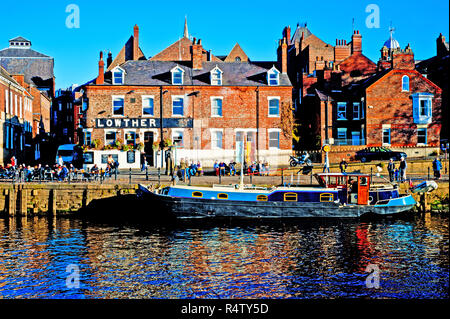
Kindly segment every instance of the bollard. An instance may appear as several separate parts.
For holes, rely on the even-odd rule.
[[[372,170],[373,172],[373,168],[371,166],[370,171],[370,186],[372,184],[373,174]]]
[[[311,168],[310,181],[311,186],[313,182],[313,172]]]
[[[188,185],[191,186],[191,175],[189,174],[188,179],[189,181]]]
[[[427,178],[429,181],[430,177],[430,167],[428,167],[428,178]]]
[[[219,184],[221,184],[221,172],[219,169]]]
[[[149,178],[148,173],[148,166],[146,166],[146,180],[148,181]]]
[[[117,180],[117,166],[114,170],[115,180]]]
[[[285,170],[281,169],[281,183],[283,186],[284,182],[284,171]]]
[[[129,184],[131,184],[131,168],[129,168]]]
[[[250,184],[254,184],[252,182],[252,179],[253,173],[250,173]]]
[[[159,186],[161,183],[161,174],[159,166],[158,168],[158,180]]]

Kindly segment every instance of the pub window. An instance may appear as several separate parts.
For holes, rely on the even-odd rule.
[[[427,144],[427,129],[425,128],[418,128],[417,131],[417,143],[420,144]]]
[[[222,131],[216,130],[218,131],[212,131],[211,134],[211,139],[212,149],[222,149],[223,145],[223,135]]]
[[[211,81],[211,85],[222,85],[222,74],[223,72],[216,66],[210,73]]]
[[[172,84],[175,85],[182,85],[183,83],[183,78],[184,70],[177,66],[171,70],[172,76]]]
[[[267,72],[268,82],[268,83],[270,86],[275,85],[279,85],[279,76],[280,72],[274,67],[273,67]]]
[[[143,97],[142,102],[142,115],[145,116],[153,116],[154,114],[154,101],[153,97]]]
[[[125,133],[125,141],[127,145],[133,145],[134,147],[136,140],[136,133],[134,131],[130,131]]]
[[[105,136],[105,145],[113,145],[115,143],[116,139],[116,132],[114,131],[106,131]]]
[[[113,97],[113,115],[123,116],[124,114],[124,98],[122,97]]]
[[[174,145],[182,146],[183,144],[183,131],[181,130],[173,130],[172,133],[172,140]]]
[[[183,116],[184,114],[184,101],[183,97],[173,97],[172,102],[172,115],[175,116]]]

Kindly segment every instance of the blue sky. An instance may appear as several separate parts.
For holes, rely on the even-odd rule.
[[[237,41],[252,60],[275,60],[277,44],[284,26],[290,25],[293,31],[298,23],[306,22],[312,33],[333,46],[337,38],[351,41],[352,21],[363,37],[363,53],[374,61],[378,60],[383,42],[389,38],[389,27],[391,23],[396,29],[394,35],[403,49],[409,42],[418,61],[434,56],[436,51],[436,39],[441,32],[448,38],[449,22],[449,1],[435,0],[422,1],[386,0],[354,1],[345,0],[301,1],[266,1],[169,1],[113,1],[75,0],[2,2],[2,17],[0,21],[0,48],[7,48],[9,39],[20,35],[32,41],[33,49],[55,58],[55,72],[57,88],[65,88],[74,83],[81,84],[97,76],[99,51],[111,50],[114,57],[133,33],[133,25],[138,24],[140,28],[140,45],[146,57],[152,56],[182,37],[185,15],[187,16],[190,35],[202,39],[202,45],[216,55],[226,55]],[[80,12],[80,28],[66,28],[66,19],[70,13],[66,13],[66,7],[70,4],[78,5]],[[365,12],[368,4],[375,4],[379,7],[380,19],[379,28],[368,28],[365,22],[370,13]]]

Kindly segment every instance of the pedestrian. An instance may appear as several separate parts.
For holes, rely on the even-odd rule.
[[[341,172],[341,173],[345,173],[348,166],[348,164],[345,159],[346,158],[343,158],[339,165]]]
[[[217,159],[214,163],[213,167],[215,171],[217,177],[218,175],[219,177],[219,165],[217,161]]]
[[[442,164],[439,159],[439,157],[436,157],[432,164],[433,166],[434,175],[435,179],[439,180],[441,176],[441,174],[440,172],[442,168]]]
[[[16,160],[15,156],[12,156],[10,162],[11,166],[15,169],[16,167],[16,163],[17,165]]]
[[[400,158],[399,171],[399,177],[401,182],[405,182],[406,180],[406,171],[407,165],[406,161],[404,157],[402,157]]]
[[[395,164],[392,158],[389,161],[387,168],[389,175],[390,182],[392,182],[394,181],[396,166],[395,168]]]
[[[57,163],[59,166],[63,166],[64,162],[62,157],[63,156],[59,155]]]
[[[183,158],[181,158],[180,163],[180,170],[182,175],[182,179],[184,183],[186,175],[187,161],[185,163],[185,159]]]

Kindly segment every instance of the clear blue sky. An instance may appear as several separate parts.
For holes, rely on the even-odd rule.
[[[146,57],[153,56],[182,36],[185,15],[187,15],[190,35],[201,38],[203,46],[216,55],[226,55],[237,41],[252,60],[275,60],[277,43],[284,26],[290,25],[293,33],[298,22],[306,22],[311,32],[326,42],[334,45],[336,38],[350,40],[352,29],[352,19],[355,18],[355,29],[359,29],[363,37],[363,53],[374,61],[378,60],[383,42],[388,39],[390,22],[396,29],[394,35],[403,49],[409,42],[418,61],[434,56],[436,51],[435,40],[441,32],[448,38],[449,22],[449,1],[437,0],[380,0],[360,1],[340,0],[304,1],[300,0],[274,1],[261,0],[257,1],[150,1],[113,1],[78,0],[34,1],[9,1],[2,3],[2,16],[0,20],[0,48],[7,48],[9,39],[20,35],[32,41],[33,49],[55,58],[55,72],[57,88],[65,88],[74,83],[81,84],[97,76],[99,50],[111,50],[114,57],[133,33],[133,25],[138,24],[140,28],[140,45]],[[80,28],[66,28],[66,6],[74,3],[80,8]],[[365,11],[368,4],[376,4],[380,10],[380,28],[367,28],[365,22],[368,15]]]

